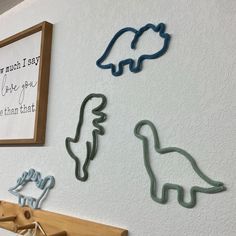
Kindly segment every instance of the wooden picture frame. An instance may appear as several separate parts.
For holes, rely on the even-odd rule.
[[[3,40],[0,43],[0,105],[3,107],[0,107],[0,145],[43,145],[45,142],[46,120],[47,114],[48,90],[49,82],[52,35],[53,24],[47,22],[43,22],[32,27]],[[23,102],[27,93],[32,97],[32,103],[31,107],[26,104],[22,105]],[[14,50],[17,55],[17,62],[14,64],[4,64],[11,60],[12,62],[11,54],[14,58]],[[31,57],[24,54],[26,52],[29,56],[34,50],[40,53],[38,57]],[[17,103],[18,107],[10,107],[7,102],[13,102]],[[14,120],[19,123],[13,129],[10,123],[14,126]],[[11,79],[7,77],[7,73],[13,75]],[[20,125],[26,124],[30,126],[24,128]],[[6,62],[3,54],[7,57]],[[32,40],[32,51],[30,48]],[[8,129],[4,127],[9,127],[9,131],[4,129]],[[18,98],[18,102],[14,101]],[[28,118],[30,122],[26,122]],[[31,79],[35,80],[34,83]],[[2,121],[2,128],[1,125],[1,119]],[[2,130],[2,137],[1,134],[1,128]]]

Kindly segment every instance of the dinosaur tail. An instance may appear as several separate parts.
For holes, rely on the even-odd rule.
[[[199,188],[197,191],[199,192],[208,193],[212,194],[210,193],[216,193],[221,192],[226,190],[226,188],[222,182],[222,185],[220,186],[216,186],[208,188]]]

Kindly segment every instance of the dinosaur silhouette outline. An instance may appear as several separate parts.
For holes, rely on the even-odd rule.
[[[107,101],[105,95],[101,94],[93,94],[95,93],[88,95],[84,100],[81,105],[80,111],[79,120],[74,138],[68,137],[67,137],[65,141],[66,149],[68,153],[75,162],[76,166],[75,169],[75,175],[77,179],[84,182],[88,179],[88,168],[91,160],[93,160],[97,152],[98,146],[98,135],[104,135],[105,131],[105,129],[98,123],[103,123],[107,118],[106,114],[102,112],[101,111],[106,107]],[[87,153],[84,164],[83,164],[82,168],[83,172],[83,176],[81,175],[80,170],[80,165],[81,167],[80,161],[77,155],[75,155],[71,148],[70,143],[78,143],[80,138],[81,129],[83,124],[84,118],[84,112],[87,102],[93,98],[101,98],[102,102],[96,107],[92,110],[92,114],[99,116],[99,118],[95,118],[92,122],[95,128],[97,128],[92,131],[92,144],[90,141],[86,141],[86,147]]]
[[[193,208],[196,204],[197,200],[196,196],[197,192],[207,193],[209,194],[221,192],[226,190],[226,188],[222,182],[212,180],[201,171],[198,166],[194,159],[189,153],[182,149],[177,147],[173,147],[161,148],[156,128],[152,122],[148,120],[140,120],[136,125],[134,129],[134,133],[137,138],[141,139],[143,143],[144,161],[145,167],[148,173],[150,180],[151,184],[150,189],[150,193],[153,200],[159,203],[164,204],[168,203],[168,192],[171,188],[177,190],[178,194],[178,201],[181,206],[188,208]],[[162,188],[162,197],[160,198],[157,197],[157,182],[149,161],[150,160],[148,148],[149,143],[147,138],[139,133],[141,128],[145,125],[147,125],[150,127],[154,137],[154,147],[157,153],[162,154],[170,153],[175,152],[182,154],[190,162],[193,169],[197,174],[201,178],[209,184],[214,187],[207,188],[196,186],[191,187],[190,192],[191,198],[191,202],[184,202],[184,188],[178,184],[165,183]]]
[[[137,30],[135,28],[129,27],[124,28],[117,32],[113,37],[103,54],[96,62],[96,64],[99,68],[104,69],[111,69],[111,72],[113,76],[119,76],[123,74],[123,68],[125,65],[129,65],[129,68],[131,72],[136,73],[140,72],[142,69],[143,63],[145,60],[149,60],[158,58],[165,54],[169,46],[170,39],[170,35],[164,31],[166,27],[164,23],[160,23],[156,26],[153,24],[149,23]],[[159,32],[160,38],[164,38],[164,42],[163,46],[160,50],[153,54],[147,54],[141,55],[138,59],[136,68],[135,66],[135,62],[136,61],[131,58],[125,59],[126,60],[121,60],[118,64],[118,69],[116,72],[116,66],[112,63],[106,64],[104,65],[102,64],[108,56],[113,47],[113,46],[116,42],[124,33],[129,32],[133,32],[135,35],[132,41],[131,42],[131,49],[136,49],[137,44],[139,39],[145,31],[149,30],[150,29],[151,29],[155,32]]]
[[[24,171],[21,177],[17,179],[17,184],[13,187],[8,190],[10,193],[18,197],[18,204],[21,206],[25,206],[27,203],[31,208],[35,209],[39,209],[41,205],[43,200],[45,199],[49,192],[55,185],[55,178],[52,176],[48,176],[44,178],[41,177],[41,173],[36,171],[35,170],[31,168],[28,172]],[[29,183],[30,182],[34,182],[37,188],[41,189],[43,191],[39,197],[37,198],[32,197],[23,195],[24,194],[20,194],[20,192],[24,187],[25,185]]]

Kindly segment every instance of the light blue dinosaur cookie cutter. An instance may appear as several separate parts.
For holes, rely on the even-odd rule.
[[[178,201],[181,206],[188,208],[192,208],[196,205],[197,199],[196,195],[198,191],[199,192],[211,194],[221,192],[226,190],[224,183],[217,181],[211,179],[207,176],[201,171],[193,157],[189,153],[184,150],[177,147],[173,147],[161,148],[156,128],[152,122],[148,120],[141,120],[135,125],[134,133],[136,137],[142,140],[143,144],[144,161],[145,167],[147,171],[151,182],[150,189],[151,198],[156,202],[163,204],[167,203],[168,199],[168,191],[172,189],[177,190],[178,194]],[[201,179],[202,179],[210,185],[210,187],[192,186],[190,190],[191,199],[190,202],[184,202],[184,189],[181,185],[169,183],[165,183],[161,189],[162,197],[160,198],[157,197],[157,193],[158,187],[156,179],[150,163],[150,158],[148,146],[149,146],[149,142],[148,138],[141,134],[140,135],[140,131],[143,126],[147,126],[151,129],[154,139],[154,146],[156,153],[163,154],[175,152],[180,154],[189,161],[193,169]]]
[[[165,24],[163,23],[156,25],[149,23],[142,27],[138,30],[134,28],[130,27],[127,27],[122,29],[117,32],[111,40],[101,57],[96,61],[96,64],[99,68],[104,69],[111,69],[111,72],[113,76],[119,76],[123,74],[124,66],[129,65],[130,72],[137,73],[141,71],[143,66],[143,62],[146,60],[151,60],[156,59],[160,57],[165,54],[169,46],[170,38],[171,38],[169,34],[165,32]],[[127,58],[120,61],[116,67],[116,65],[112,63],[104,64],[105,59],[106,60],[110,53],[113,47],[121,36],[127,32],[132,32],[134,35],[133,40],[132,40],[130,45],[131,49],[135,50],[137,47],[138,42],[140,37],[149,29],[153,30],[154,32],[159,33],[159,36],[164,39],[163,45],[161,49],[156,51],[152,54],[146,54],[142,55],[138,58],[137,63],[134,59],[130,58]]]
[[[23,172],[22,176],[21,177],[17,179],[17,184],[13,187],[8,190],[9,192],[17,197],[18,197],[18,204],[21,206],[29,205],[28,206],[34,209],[39,209],[42,203],[42,202],[47,196],[50,190],[54,187],[55,183],[55,178],[52,176],[48,176],[44,178],[41,177],[41,173],[34,170],[35,169],[31,169],[27,172],[28,171]],[[26,196],[20,193],[20,191],[30,182],[34,182],[37,188],[41,189],[42,191],[41,195],[37,198]]]

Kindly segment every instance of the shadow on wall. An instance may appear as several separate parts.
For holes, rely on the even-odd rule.
[[[1,0],[0,3],[0,15],[14,7],[20,3],[24,1],[25,0]]]

